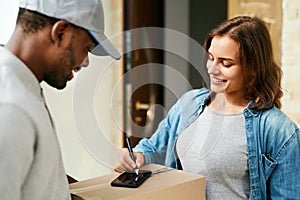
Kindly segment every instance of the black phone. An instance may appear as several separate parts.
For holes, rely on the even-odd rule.
[[[111,182],[111,186],[122,187],[136,188],[140,186],[147,178],[149,178],[152,173],[151,171],[147,170],[140,170],[138,174],[138,175],[134,172],[124,172],[116,178]]]

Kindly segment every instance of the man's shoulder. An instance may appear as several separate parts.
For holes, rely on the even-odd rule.
[[[0,88],[1,94],[0,101],[1,103],[16,104],[22,104],[23,101],[28,101],[25,99],[30,99],[32,95],[31,96],[26,87],[19,79],[15,72],[8,67],[6,66],[1,66],[0,69]]]
[[[46,114],[47,117],[47,113],[44,107],[43,102],[34,94],[32,92],[19,78],[15,73],[15,72],[8,67],[0,68],[0,88],[1,94],[0,99],[0,103],[2,106],[14,107],[16,111],[24,112],[33,119],[35,119],[39,121],[43,119]]]

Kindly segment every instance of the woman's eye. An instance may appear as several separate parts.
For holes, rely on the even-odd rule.
[[[228,67],[232,66],[232,63],[224,62],[222,62],[222,64],[224,67]]]

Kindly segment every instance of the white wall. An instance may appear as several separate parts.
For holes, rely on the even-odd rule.
[[[283,79],[282,86],[284,90],[283,105],[283,111],[286,113],[300,126],[300,105],[299,107],[300,99],[300,95],[299,78],[300,70],[299,66],[300,62],[299,58],[300,52],[300,17],[299,13],[300,7],[300,1],[296,0],[283,0],[283,11],[282,38],[282,42],[281,61],[283,73]]]
[[[0,25],[1,29],[0,30],[0,44],[5,44],[8,40],[10,36],[13,32],[15,25],[18,9],[18,4],[19,0],[12,0],[6,1],[2,0],[0,3],[0,14],[1,12]]]

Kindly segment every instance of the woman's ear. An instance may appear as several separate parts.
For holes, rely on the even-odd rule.
[[[51,33],[51,40],[58,45],[60,45],[61,41],[63,40],[68,27],[69,26],[71,25],[66,21],[64,20],[60,20],[58,21],[52,26]]]

